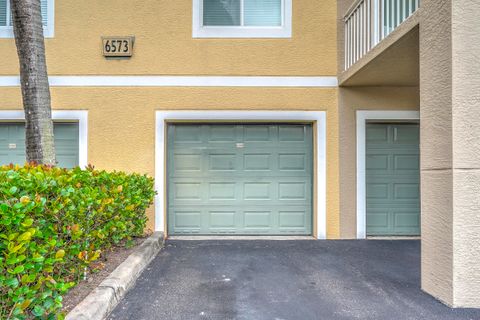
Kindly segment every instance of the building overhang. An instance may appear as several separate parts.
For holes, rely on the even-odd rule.
[[[358,61],[345,71],[339,75],[339,85],[347,87],[350,86],[419,86],[419,16],[420,10],[418,10],[413,14],[384,39],[381,41]]]

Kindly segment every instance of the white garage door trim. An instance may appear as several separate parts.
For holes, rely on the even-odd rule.
[[[186,120],[205,121],[216,121],[221,120],[236,121],[240,122],[245,121],[305,121],[312,122],[317,124],[316,135],[316,169],[316,210],[317,216],[316,235],[318,239],[326,239],[326,111],[226,111],[222,110],[220,111],[156,111],[155,168],[155,186],[157,194],[155,198],[155,231],[166,231],[165,199],[166,181],[165,169],[166,145],[166,141],[167,137],[165,133],[166,123],[170,121]]]
[[[357,239],[366,239],[366,125],[368,120],[383,120],[387,121],[404,120],[420,120],[420,113],[417,111],[388,111],[376,110],[374,111],[357,111],[356,115],[357,125],[357,175],[357,213],[356,217],[357,221]]]
[[[84,169],[88,164],[88,111],[84,110],[52,110],[52,119],[55,121],[77,121],[79,125],[79,166]],[[24,121],[25,119],[24,112],[19,110],[2,110],[0,113],[0,121],[16,121],[14,120]]]

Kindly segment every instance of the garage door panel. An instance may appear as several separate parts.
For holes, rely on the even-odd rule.
[[[274,135],[275,134],[270,132],[276,129],[274,127],[267,125],[251,125],[249,126],[244,126],[243,129],[244,139],[242,139],[246,142],[271,142]]]
[[[175,178],[184,178],[207,179],[213,180],[218,179],[228,179],[232,180],[243,179],[261,179],[258,174],[262,175],[269,172],[273,172],[273,177],[275,172],[281,171],[281,178],[288,179],[293,179],[298,178],[303,179],[307,179],[312,180],[308,177],[312,174],[312,171],[296,171],[280,170],[276,169],[268,170],[248,170],[244,169],[240,170],[207,170],[205,169],[201,171],[193,170],[181,170],[175,172]],[[172,169],[172,175],[175,170]]]
[[[305,210],[294,210],[292,209],[288,210],[284,209],[286,210],[281,210],[279,213],[279,227],[284,229],[287,228],[292,229],[292,228],[304,230],[306,227],[307,221],[307,214]]]
[[[393,186],[393,199],[404,200],[404,199],[411,200],[409,199],[415,200],[419,200],[420,196],[420,187],[419,183],[395,183]]]
[[[420,217],[418,208],[392,208],[386,211],[382,209],[370,209],[369,219],[367,221],[367,227],[370,235],[386,236],[391,235],[394,231],[394,235],[412,235],[420,233]]]
[[[303,152],[299,153],[280,153],[278,156],[278,169],[282,171],[294,171],[299,172],[297,171],[309,172],[307,162],[307,155]]]
[[[208,142],[232,142],[236,141],[237,137],[237,131],[235,127],[231,125],[217,125],[213,126],[206,126],[208,134]]]
[[[244,225],[245,229],[252,231],[258,231],[262,230],[264,231],[268,231],[274,223],[274,215],[272,211],[266,210],[244,210]]]
[[[236,211],[232,210],[209,210],[208,212],[209,220],[209,224],[210,228],[219,229],[217,228],[228,229],[235,229],[236,225],[235,221]]]
[[[232,200],[232,201],[236,200],[238,192],[236,183],[230,182],[209,182],[208,185],[208,200]]]
[[[393,170],[398,171],[402,171],[403,173],[406,171],[412,171],[417,172],[419,169],[420,158],[418,154],[397,154],[393,156],[394,165]]]
[[[200,234],[311,234],[312,216],[311,200],[312,182],[312,158],[311,127],[302,125],[273,125],[269,124],[241,125],[215,125],[197,125],[200,142],[187,141],[186,136],[196,131],[192,130],[181,136],[181,143],[176,142],[174,135],[180,131],[172,128],[180,125],[169,126],[168,159],[168,175],[168,220],[169,232],[175,234],[193,233]],[[195,221],[192,226],[176,223],[176,220],[182,221],[190,218]],[[177,219],[176,212],[197,212],[189,215],[184,213]]]
[[[245,182],[243,185],[243,200],[272,200],[272,183],[268,182]]]
[[[419,221],[420,217],[420,190],[418,125],[392,124],[368,124],[367,130],[366,185],[367,215],[367,235],[418,235],[420,231]]]
[[[382,179],[379,179],[374,182],[369,182],[367,185],[367,199],[373,199],[377,200],[386,199],[392,201],[408,199],[419,199],[419,183],[413,182],[412,183],[412,179],[399,179],[396,183],[391,182],[386,178]]]
[[[306,182],[280,182],[278,185],[278,200],[307,200],[307,195],[309,187]]]
[[[369,154],[367,157],[367,162],[366,160],[367,165],[366,169],[369,170],[373,170],[378,171],[376,170],[388,171],[389,169],[389,155],[381,154]]]
[[[169,217],[169,230],[178,230],[184,233],[199,233],[201,229],[202,211],[197,208],[184,207],[180,209],[174,208],[169,209],[172,213]]]
[[[202,153],[175,153],[173,157],[173,168],[176,174],[187,171],[189,175],[191,171],[195,171],[200,172],[202,169]]]
[[[8,136],[9,126],[5,125],[1,125],[0,128],[0,142],[2,142],[2,147],[4,147],[3,143],[6,141],[8,141]]]
[[[213,200],[212,204],[221,204],[221,201],[236,202],[243,202],[274,205],[280,201],[295,204],[309,202],[312,200],[311,195],[311,179],[304,179],[301,177],[283,177],[277,181],[268,181],[266,182],[259,178],[251,179],[247,177],[240,177],[237,182],[227,178],[217,179],[211,179],[212,181],[205,179],[200,179],[184,178],[180,177],[170,184],[169,201],[175,201],[177,204],[185,202],[190,204],[194,202],[200,205]]]
[[[407,178],[409,177],[403,177],[400,179],[396,179],[393,183],[391,177],[383,177],[385,178],[373,179],[367,183],[366,190],[366,196],[369,203],[372,204],[384,203],[386,202],[395,205],[395,203],[404,204],[411,204],[419,205],[420,193],[420,184],[414,180],[416,177]]]
[[[267,153],[245,153],[243,156],[243,166],[244,170],[251,171],[270,171],[274,169],[274,163],[272,162],[272,158],[271,154]]]
[[[278,140],[281,142],[306,142],[307,138],[307,130],[305,126],[301,125],[280,125],[278,128],[279,133],[278,134]]]
[[[377,232],[389,228],[389,212],[381,209],[379,210],[372,210],[370,207],[369,214],[369,218],[367,222],[367,227],[369,228],[369,232]]]
[[[173,132],[172,132],[171,136],[173,140],[173,142],[177,144],[178,143],[182,144],[185,143],[193,143],[197,144],[201,142],[202,140],[201,127],[194,126],[188,125],[184,125],[186,126],[178,126],[172,127]]]
[[[208,157],[208,170],[215,171],[233,171],[237,168],[236,161],[236,154],[232,153],[220,153],[216,154],[209,154]]]
[[[420,224],[419,213],[418,208],[413,208],[410,210],[406,209],[394,210],[394,223],[396,228],[406,228],[404,229],[413,228],[419,228]]]
[[[402,144],[417,145],[419,140],[420,131],[418,125],[402,125],[400,126],[395,126],[393,129],[393,133],[394,143],[397,144]]]
[[[221,177],[229,176],[235,178],[247,176],[258,177],[260,171],[262,176],[268,175],[272,176],[299,177],[310,177],[312,173],[312,165],[311,156],[304,152],[287,153],[270,152],[261,147],[262,152],[255,151],[239,151],[237,154],[214,151],[213,153],[207,152],[190,152],[182,151],[174,154],[171,161],[175,177],[212,177],[216,176]]]
[[[310,213],[311,207],[306,207],[288,206],[281,209],[260,208],[255,206],[248,206],[234,210],[229,206],[219,206],[214,208],[206,206],[200,207],[191,207],[171,208],[172,215],[169,220],[169,230],[175,230],[174,234],[220,234],[224,233],[231,234],[309,234],[312,226]]]
[[[392,200],[391,199],[389,189],[389,183],[372,183],[372,182],[367,184],[366,192],[367,198],[368,199],[377,199],[379,200],[384,199],[388,201]]]
[[[379,144],[381,145],[389,141],[389,134],[388,127],[384,126],[367,126],[366,131],[366,138],[367,142],[371,145]]]
[[[202,192],[201,183],[197,182],[175,182],[173,186],[173,191],[172,189],[173,197],[173,201],[178,200],[200,200],[202,199],[201,190]]]

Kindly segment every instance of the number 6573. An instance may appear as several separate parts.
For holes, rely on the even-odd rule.
[[[128,53],[129,51],[129,42],[126,40],[106,40],[104,43],[104,48],[105,52],[110,53]]]

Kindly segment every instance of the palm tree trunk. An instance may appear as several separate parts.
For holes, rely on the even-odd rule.
[[[56,165],[53,131],[53,125],[51,117],[51,102],[46,63],[40,0],[10,0],[13,20],[15,39],[20,66],[20,76],[22,93],[26,124],[26,149],[27,161],[41,164]]]

